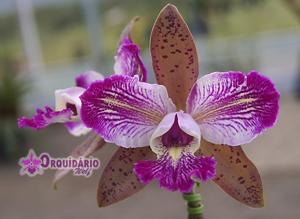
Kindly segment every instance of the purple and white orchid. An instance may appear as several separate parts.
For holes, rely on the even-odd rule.
[[[249,143],[266,129],[273,126],[277,118],[279,94],[270,80],[254,70],[247,74],[235,71],[227,72],[215,72],[196,80],[198,63],[197,54],[192,53],[195,49],[193,42],[189,41],[190,37],[189,33],[178,15],[177,10],[174,6],[168,5],[162,12],[152,33],[151,49],[154,69],[159,82],[164,80],[167,76],[171,78],[175,71],[187,71],[191,72],[192,77],[188,78],[184,74],[182,78],[176,78],[168,83],[176,83],[181,80],[188,80],[187,84],[181,83],[175,90],[168,90],[164,85],[150,84],[139,81],[137,77],[129,77],[125,75],[113,76],[104,80],[93,83],[80,98],[82,102],[81,118],[85,125],[98,133],[105,141],[114,143],[125,148],[134,148],[150,146],[151,150],[157,155],[157,160],[148,160],[135,162],[134,171],[142,183],[147,183],[155,179],[159,180],[161,186],[173,191],[190,192],[194,184],[194,179],[205,181],[213,178],[216,174],[216,160],[212,157],[194,155],[199,150],[201,138],[214,144],[223,144],[234,146]],[[191,84],[191,80],[196,82],[188,89],[182,88],[181,85]],[[187,34],[183,36],[183,28]],[[161,37],[154,42],[156,36]],[[185,55],[187,58],[179,59]]]
[[[199,149],[201,137],[215,144],[227,144],[233,146],[248,143],[267,128],[272,127],[276,119],[278,110],[278,93],[269,79],[253,71],[246,75],[240,72],[218,72],[209,74],[199,79],[193,87],[186,101],[187,111],[178,110],[168,95],[166,88],[162,85],[150,84],[138,81],[138,79],[126,76],[115,76],[93,83],[80,98],[82,100],[81,117],[86,126],[93,129],[108,142],[112,142],[126,148],[150,146],[152,150],[159,158],[155,161],[142,161],[135,163],[134,171],[142,182],[147,183],[156,178],[160,181],[161,186],[173,190],[179,190],[183,192],[190,192],[194,183],[192,176],[205,181],[215,176],[215,160],[211,157],[197,157],[193,154]]]
[[[102,80],[105,78],[101,74],[94,71],[88,71],[81,74],[75,79],[76,85],[75,87],[71,87],[64,89],[60,89],[55,91],[55,110],[48,106],[45,107],[45,111],[37,108],[37,114],[32,117],[33,118],[22,117],[18,119],[18,124],[21,129],[27,127],[35,129],[41,129],[55,123],[64,123],[71,135],[78,136],[83,135],[88,133],[91,129],[87,128],[80,120],[81,102],[79,98],[90,84],[97,80]]]
[[[21,129],[27,127],[35,129],[41,129],[55,123],[63,123],[68,128],[69,132],[75,136],[82,135],[88,133],[91,129],[87,128],[82,122],[80,118],[81,104],[79,97],[92,83],[98,80],[103,80],[104,78],[101,74],[94,71],[89,71],[79,75],[75,79],[76,87],[72,87],[55,91],[56,105],[55,110],[48,106],[45,107],[45,111],[37,108],[37,114],[30,118],[22,117],[18,119],[18,124]],[[115,58],[114,73],[120,75],[124,74],[125,75],[132,76],[137,75],[141,81],[145,81],[147,77],[147,71],[142,60],[139,46],[132,41],[131,37],[131,33],[135,23],[140,18],[136,17],[131,20],[131,22],[123,29]],[[71,152],[71,156],[75,158],[78,157],[86,157],[100,149],[105,145],[105,141],[94,134],[92,134],[87,138]],[[70,172],[69,168],[64,170],[58,170],[56,173],[53,182],[55,188],[58,181],[59,181]]]
[[[206,181],[211,179],[233,198],[251,207],[263,207],[263,189],[259,173],[254,164],[247,158],[240,145],[250,142],[268,128],[272,127],[277,120],[279,95],[271,80],[254,70],[246,74],[237,71],[215,72],[198,78],[199,70],[198,57],[195,44],[187,25],[175,6],[168,4],[160,13],[151,32],[150,49],[154,72],[158,84],[146,84],[147,72],[140,56],[140,49],[131,39],[130,35],[133,25],[137,18],[133,19],[123,32],[115,58],[114,75],[106,78],[95,72],[88,72],[76,78],[76,87],[56,91],[56,110],[46,107],[45,111],[38,109],[37,114],[30,119],[23,117],[19,119],[19,126],[40,129],[57,122],[65,123],[71,133],[78,135],[93,130],[99,135],[92,135],[72,152],[72,157],[87,156],[98,150],[107,142],[120,146],[106,166],[99,182],[97,198],[99,206],[104,207],[126,198],[137,192],[152,180],[158,180],[161,186],[172,191],[191,192],[193,186],[197,180]],[[54,184],[69,172],[67,170],[58,170],[55,176]]]
[[[145,66],[140,56],[140,48],[132,41],[131,36],[132,29],[134,25],[139,19],[139,17],[134,17],[131,21],[123,31],[120,38],[119,47],[116,54],[115,59],[114,70],[115,74],[123,74],[131,76],[135,76],[136,75],[138,76],[140,81],[147,81],[147,71]]]
[[[86,134],[91,130],[84,125],[80,119],[81,103],[79,97],[93,82],[104,79],[103,75],[94,71],[88,71],[81,74],[75,78],[76,86],[63,89],[55,90],[55,110],[48,106],[45,107],[45,111],[37,108],[37,114],[32,117],[33,118],[22,117],[18,119],[18,124],[21,129],[26,127],[36,129],[41,129],[55,123],[64,123],[70,133],[75,136],[78,136]],[[147,72],[140,56],[140,49],[131,39],[130,33],[134,23],[139,19],[136,17],[127,25],[122,34],[116,56],[115,55],[114,74],[126,75],[131,76],[138,75],[141,81],[146,81],[147,76]]]

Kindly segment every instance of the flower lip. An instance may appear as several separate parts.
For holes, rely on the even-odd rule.
[[[134,164],[134,171],[142,183],[146,184],[155,179],[159,180],[160,186],[169,190],[174,191],[178,190],[182,192],[191,192],[194,184],[193,177],[202,181],[207,181],[215,177],[216,173],[216,160],[212,157],[196,157],[190,154],[182,154],[175,164],[174,161],[170,156],[166,155],[161,156],[158,160],[148,160],[140,161]]]
[[[169,147],[178,147],[187,145],[193,140],[193,136],[190,135],[184,132],[179,126],[178,121],[178,117],[176,113],[174,122],[173,124],[169,131],[162,135],[162,139],[161,139],[164,146]]]
[[[199,149],[200,143],[201,135],[199,127],[190,115],[183,112],[184,111],[178,111],[180,112],[170,113],[165,116],[155,130],[151,137],[150,142],[150,146],[153,152],[157,154],[159,157],[164,155],[167,152],[173,152],[179,156],[173,156],[179,159],[180,153],[189,153],[193,154]],[[181,147],[180,151],[176,150]]]

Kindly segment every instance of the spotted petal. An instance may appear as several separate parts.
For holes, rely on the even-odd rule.
[[[144,159],[151,160],[155,159],[155,155],[148,146],[141,148],[133,148],[129,149],[123,148],[119,148],[106,166],[102,175],[99,182],[97,194],[97,198],[99,207],[104,207],[115,203],[129,197],[134,194],[141,190],[145,185],[141,183],[133,172],[133,164],[136,162]]]
[[[76,82],[76,86],[81,87],[87,89],[94,81],[99,80],[103,80],[104,78],[105,77],[101,74],[97,72],[93,71],[89,71],[85,72],[76,77],[75,82]]]
[[[36,114],[32,118],[22,117],[18,119],[18,124],[19,128],[26,128],[41,129],[46,127],[51,124],[56,123],[64,123],[71,120],[73,113],[71,109],[64,109],[60,111],[55,111],[48,106],[46,106],[44,111],[41,109],[37,109]]]
[[[142,81],[146,81],[147,79],[147,71],[140,54],[140,50],[139,46],[132,41],[131,36],[132,29],[136,21],[140,20],[138,19],[140,18],[136,17],[132,19],[132,20],[126,27],[123,31],[117,53],[115,57],[115,61],[114,70],[115,74],[123,74],[131,76],[138,75],[141,82]]]
[[[263,207],[264,203],[263,196],[263,188],[262,183],[259,172],[253,163],[249,159],[246,155],[243,150],[240,146],[235,147],[231,147],[226,145],[216,145],[208,142],[202,139],[201,144],[201,152],[200,149],[197,153],[198,156],[214,156],[217,162],[217,174],[215,178],[214,177],[214,182],[224,190],[228,194],[235,199],[251,207]]]
[[[123,75],[114,75],[114,76],[107,78],[103,81],[98,81],[92,84],[80,98],[82,102],[81,117],[86,126],[92,128],[108,142],[112,142],[120,146],[127,147],[138,147],[150,145],[149,144],[150,137],[154,130],[161,120],[167,113],[175,111],[175,106],[169,98],[166,90],[164,86],[147,84],[143,82],[139,82],[137,77],[131,77]]]
[[[186,100],[187,97],[191,88],[198,78],[198,58],[195,44],[187,25],[174,5],[168,4],[160,13],[153,27],[151,35],[150,46],[153,67],[158,84],[165,85],[170,96],[176,105],[178,109],[185,110]]]
[[[254,71],[246,75],[240,72],[218,72],[209,74],[199,79],[192,89],[187,101],[188,111],[199,125],[203,138],[210,142],[217,144],[227,144],[233,146],[248,143],[258,135],[265,129],[273,126],[276,120],[278,112],[278,107],[279,95],[271,81],[267,78]]]

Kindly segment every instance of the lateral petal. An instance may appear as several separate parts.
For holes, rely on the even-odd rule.
[[[187,101],[188,111],[199,125],[203,138],[210,142],[217,144],[227,144],[233,146],[248,143],[267,128],[272,127],[276,121],[279,107],[279,94],[270,80],[257,72],[253,71],[246,75],[240,72],[232,72],[218,72],[209,74],[199,79],[192,89]]]
[[[82,102],[81,117],[86,126],[95,130],[99,134],[108,142],[112,142],[120,146],[127,147],[140,147],[149,145],[150,138],[155,128],[166,114],[175,111],[175,107],[168,95],[165,87],[160,85],[156,85],[140,82],[137,77],[131,77],[123,75],[114,75],[102,81],[98,81],[92,84],[80,98]]]

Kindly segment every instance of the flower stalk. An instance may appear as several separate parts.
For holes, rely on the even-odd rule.
[[[202,198],[200,194],[195,191],[195,189],[193,189],[193,191],[189,193],[183,193],[183,199],[186,200],[187,204],[188,219],[203,219],[203,216],[204,206],[201,202]],[[200,183],[198,183],[197,182],[196,187],[200,187]]]

